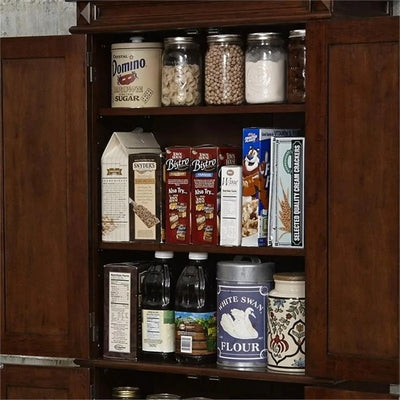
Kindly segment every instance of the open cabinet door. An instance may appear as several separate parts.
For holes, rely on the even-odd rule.
[[[1,154],[0,162],[2,174],[0,178],[1,258],[1,354],[9,354],[76,358],[89,356],[88,222],[88,194],[86,88],[86,37],[78,35],[70,36],[7,38],[1,40]]]
[[[307,25],[307,113],[306,133],[307,137],[306,206],[306,258],[307,272],[306,295],[307,323],[307,375],[340,379],[398,384],[399,372],[399,146],[399,17],[388,17],[350,21],[313,22]]]

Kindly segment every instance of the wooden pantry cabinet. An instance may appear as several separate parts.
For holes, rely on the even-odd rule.
[[[73,358],[80,367],[67,369],[66,374],[84,373],[87,397],[92,384],[91,397],[110,398],[112,387],[122,385],[140,386],[145,393],[173,392],[185,397],[202,396],[213,398],[328,398],[331,393],[389,393],[389,384],[398,384],[398,216],[399,119],[398,86],[398,17],[388,17],[337,20],[353,2],[295,1],[175,1],[77,2],[78,19],[70,37],[3,39],[2,44],[2,99],[1,256],[2,302],[1,353]],[[304,250],[127,243],[101,243],[100,225],[100,157],[113,131],[131,130],[139,126],[154,133],[161,147],[174,144],[229,143],[240,145],[243,126],[303,127],[306,139],[306,237]],[[151,258],[157,249],[173,250],[183,264],[189,251],[208,251],[212,261],[232,258],[232,254],[253,255],[276,262],[279,270],[306,270],[306,376],[223,369],[212,365],[198,367],[144,362],[111,361],[102,358],[103,322],[103,265],[109,262]],[[287,34],[290,29],[307,28],[307,104],[177,107],[138,109],[111,108],[110,62],[111,44],[127,40],[135,33],[155,41],[196,29],[204,42],[209,27],[245,35],[250,32],[277,30]],[[2,397],[12,398],[12,382],[19,367],[6,365],[2,373]],[[386,2],[366,2],[363,14],[387,15]],[[54,50],[59,46],[69,50],[66,57]],[[30,398],[29,390],[17,392],[18,397]],[[24,90],[16,93],[22,80]],[[345,387],[343,382],[358,383]]]

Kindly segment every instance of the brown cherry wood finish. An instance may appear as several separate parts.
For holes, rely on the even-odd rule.
[[[397,398],[397,396],[391,395],[387,392],[383,393],[382,392],[364,391],[332,388],[315,386],[315,387],[308,386],[304,388],[305,395],[305,399],[309,400],[314,399],[330,399],[334,400],[339,399],[352,399],[356,400],[367,399],[371,400],[386,399],[393,400]]]
[[[2,223],[1,260],[2,282],[1,354],[36,355],[58,357],[89,357],[88,260],[88,185],[86,123],[86,41],[84,36],[59,36],[34,38],[9,38],[1,40],[2,76],[2,176],[1,217]]]
[[[307,91],[306,218],[306,262],[307,356],[306,371],[308,375],[365,381],[397,383],[399,375],[399,226],[399,42],[399,19],[394,17],[361,21],[314,22],[307,25]]]
[[[37,366],[6,365],[0,371],[1,399],[89,399],[90,395],[89,391],[90,373],[89,369],[85,368],[41,367]]]

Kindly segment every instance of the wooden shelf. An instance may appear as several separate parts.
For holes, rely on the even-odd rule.
[[[197,366],[182,365],[175,363],[161,363],[141,362],[98,359],[86,360],[88,359],[78,359],[74,362],[82,367],[108,368],[130,370],[164,373],[194,376],[206,376],[214,378],[224,378],[239,379],[263,381],[305,384],[331,384],[336,382],[326,379],[319,379],[303,375],[291,374],[283,374],[266,371],[268,369],[246,370],[230,369],[223,367],[219,367],[214,364]]]
[[[305,104],[263,104],[261,105],[251,105],[229,106],[206,106],[184,107],[165,107],[143,108],[100,108],[98,114],[101,117],[141,116],[147,116],[190,115],[199,115],[250,114],[262,114],[285,113],[301,113],[305,112]]]
[[[99,245],[101,249],[114,250],[148,251],[157,251],[161,250],[163,251],[186,252],[190,251],[199,252],[205,252],[219,254],[230,254],[245,255],[249,254],[253,255],[274,256],[304,256],[305,252],[304,249],[283,248],[263,247],[231,247],[211,245],[175,244],[148,243],[138,242],[103,242]]]

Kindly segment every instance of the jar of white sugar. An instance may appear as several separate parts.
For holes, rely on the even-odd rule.
[[[280,34],[275,32],[267,32],[263,33],[252,33],[247,36],[247,46],[245,58],[245,96],[246,102],[251,104],[270,103],[280,103],[285,101],[286,95],[286,65],[287,53],[284,40]]]

